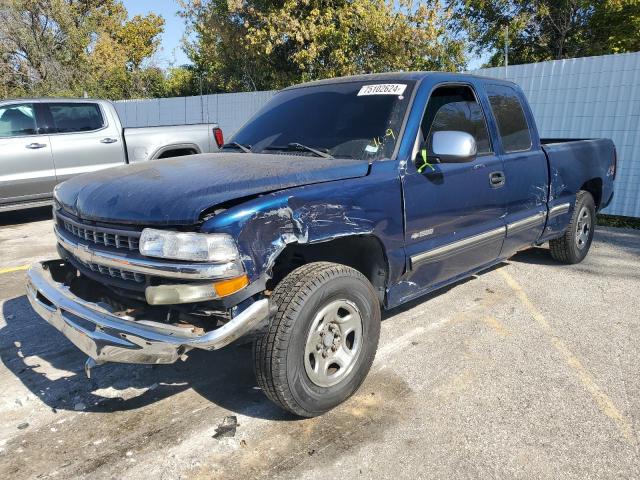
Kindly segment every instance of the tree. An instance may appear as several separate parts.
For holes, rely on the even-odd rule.
[[[126,9],[108,29],[100,31],[93,46],[89,50],[88,60],[90,71],[87,81],[90,82],[88,89],[91,94],[111,98],[124,98],[158,96],[164,96],[164,77],[159,69],[152,65],[143,68],[143,63],[155,54],[160,42],[159,37],[163,30],[164,20],[155,14],[150,14],[144,17],[138,15],[127,21]]]
[[[640,50],[640,2],[635,0],[459,0],[449,3],[455,12],[454,17],[459,31],[465,32],[473,43],[475,52],[493,52],[488,65],[502,65],[508,26],[509,57],[510,63],[523,63]]]
[[[174,67],[167,70],[164,84],[165,86],[165,94],[171,97],[195,95],[199,93],[199,77],[193,66],[183,66],[181,67]]]
[[[186,50],[197,71],[207,82],[209,91],[230,91],[276,89],[303,81],[352,74],[398,70],[459,70],[465,66],[464,41],[451,36],[448,29],[451,13],[439,0],[429,0],[415,3],[409,0],[236,0],[183,0],[181,12],[188,24],[194,40],[186,44]]]
[[[95,96],[104,96],[112,98],[126,98],[134,96],[147,96],[147,92],[158,92],[157,83],[163,81],[162,76],[158,77],[156,69],[148,72],[143,65],[157,50],[164,23],[162,17],[152,14],[127,20],[127,12],[120,0],[0,0],[0,88],[0,94],[4,97],[10,96],[41,95],[80,96],[85,92]]]
[[[594,12],[590,19],[590,23],[585,42],[588,46],[590,55],[601,55],[605,54],[640,51],[640,0],[610,0],[601,2],[595,2]]]
[[[156,51],[160,42],[159,35],[163,32],[164,20],[161,16],[152,13],[144,17],[137,15],[115,30],[115,37],[124,50],[128,65],[132,69],[139,69],[143,61],[153,55]]]

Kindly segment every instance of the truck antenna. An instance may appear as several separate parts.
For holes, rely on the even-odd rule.
[[[509,45],[509,28],[507,24],[505,27],[505,40],[504,55],[505,75],[505,79],[507,76],[508,67],[509,61],[508,55]]]

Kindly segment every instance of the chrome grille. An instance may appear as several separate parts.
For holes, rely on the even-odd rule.
[[[59,226],[77,238],[97,244],[115,248],[133,251],[138,251],[140,232],[116,229],[96,226],[84,224],[70,219],[65,216],[58,214],[57,217]]]
[[[145,275],[129,271],[101,265],[94,263],[90,263],[82,262],[86,267],[95,272],[115,278],[121,279],[123,280],[134,281],[138,283],[145,283]]]

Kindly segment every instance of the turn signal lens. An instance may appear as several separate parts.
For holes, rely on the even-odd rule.
[[[227,296],[237,292],[248,285],[249,281],[247,275],[242,276],[214,283],[214,287],[216,292],[219,297]]]

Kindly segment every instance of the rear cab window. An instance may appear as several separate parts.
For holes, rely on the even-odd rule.
[[[101,129],[106,125],[101,111],[98,105],[94,103],[52,103],[48,105],[53,123],[53,132],[58,133],[88,132]]]
[[[23,104],[16,104],[0,107],[0,138],[34,135],[38,134],[35,110],[32,104],[27,103]]]
[[[497,124],[503,148],[506,153],[511,153],[531,150],[532,144],[530,131],[519,95],[514,88],[504,85],[488,84],[486,88],[487,93],[493,114]]]

